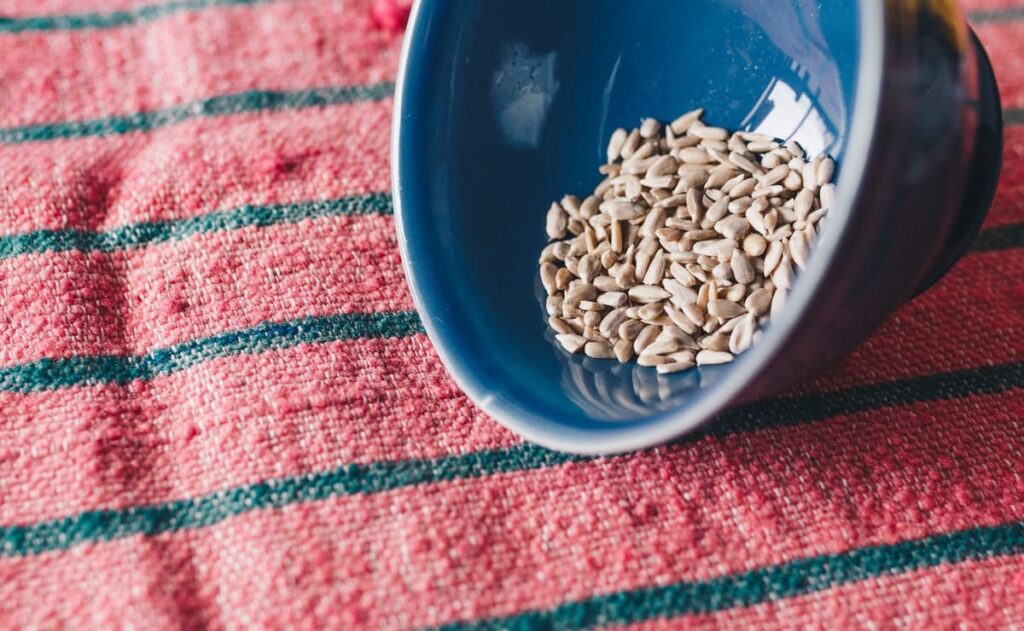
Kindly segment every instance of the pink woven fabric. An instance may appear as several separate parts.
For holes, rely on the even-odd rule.
[[[971,0],[977,29],[993,57],[1008,113],[1004,178],[978,245],[937,287],[905,306],[839,368],[751,412],[752,422],[642,453],[599,459],[566,458],[525,444],[478,411],[448,378],[417,321],[401,270],[388,192],[391,92],[408,0],[187,0],[155,5],[136,0],[10,0],[0,8],[0,453],[0,628],[390,628],[455,627],[776,628],[813,627],[1013,628],[1024,623],[1024,131],[1024,6],[1009,0]]]

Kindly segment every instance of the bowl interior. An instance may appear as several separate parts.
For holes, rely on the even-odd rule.
[[[423,0],[412,28],[401,96],[396,163],[403,246],[414,292],[432,339],[461,386],[489,413],[536,437],[567,429],[575,434],[632,429],[683,413],[712,397],[737,366],[756,357],[757,347],[729,365],[661,377],[654,369],[568,355],[556,345],[548,328],[538,276],[538,254],[545,244],[544,217],[550,202],[568,193],[586,196],[599,181],[607,139],[616,127],[634,127],[647,115],[667,121],[694,107],[706,107],[705,121],[730,128],[758,131],[801,142],[810,152],[829,151],[841,164],[853,107],[859,55],[858,3],[760,0],[608,2],[590,0],[457,2]]]

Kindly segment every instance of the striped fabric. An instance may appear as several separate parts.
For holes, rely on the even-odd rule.
[[[400,40],[371,0],[6,0],[0,7],[0,554],[0,628],[210,628],[769,627],[1011,627],[1024,625],[1024,36],[1024,3],[971,0],[972,17],[994,60],[1007,112],[1006,168],[994,208],[973,249],[938,286],[904,307],[838,369],[779,398],[730,412],[703,433],[665,447],[613,458],[568,457],[525,444],[476,410],[447,377],[422,330],[401,272],[388,187],[389,119]]]

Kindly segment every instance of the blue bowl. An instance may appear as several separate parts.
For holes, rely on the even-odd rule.
[[[650,446],[690,431],[732,404],[762,398],[826,368],[869,334],[891,311],[938,279],[963,252],[987,211],[999,171],[1002,133],[998,97],[988,60],[953,2],[907,3],[875,1],[671,0],[638,2],[489,0],[421,0],[413,8],[397,95],[393,160],[395,201],[402,252],[413,295],[427,331],[449,372],[477,405],[507,427],[544,446],[579,453],[610,453]],[[694,107],[705,107],[708,123],[797,140],[812,153],[829,152],[840,164],[836,202],[808,269],[798,278],[782,317],[769,325],[759,343],[731,364],[663,376],[648,368],[568,355],[555,344],[547,328],[537,258],[545,244],[544,215],[551,201],[567,193],[585,195],[595,187],[609,134],[616,128],[636,126],[644,116],[668,120]]]

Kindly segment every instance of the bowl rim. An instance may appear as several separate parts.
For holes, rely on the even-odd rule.
[[[459,387],[481,410],[508,429],[528,440],[550,449],[582,455],[604,455],[628,452],[661,444],[693,430],[711,419],[734,399],[745,384],[763,370],[771,358],[793,335],[797,322],[818,291],[844,238],[858,192],[858,186],[875,142],[875,134],[882,95],[886,35],[884,0],[859,0],[859,51],[856,90],[848,142],[837,187],[837,204],[830,216],[829,233],[834,237],[820,241],[814,254],[821,262],[803,271],[788,298],[787,315],[766,331],[762,340],[746,353],[747,358],[730,369],[731,375],[712,386],[711,394],[692,407],[662,412],[658,417],[633,427],[627,425],[604,429],[586,429],[571,427],[508,407],[473,378],[472,371],[450,352],[443,333],[430,318],[423,289],[424,282],[411,260],[403,217],[406,207],[401,184],[403,179],[403,124],[408,103],[405,86],[411,67],[411,51],[422,41],[428,15],[423,8],[428,4],[436,4],[436,0],[414,0],[400,57],[395,91],[391,141],[392,193],[395,222],[403,268],[415,306],[427,335],[445,368]]]

